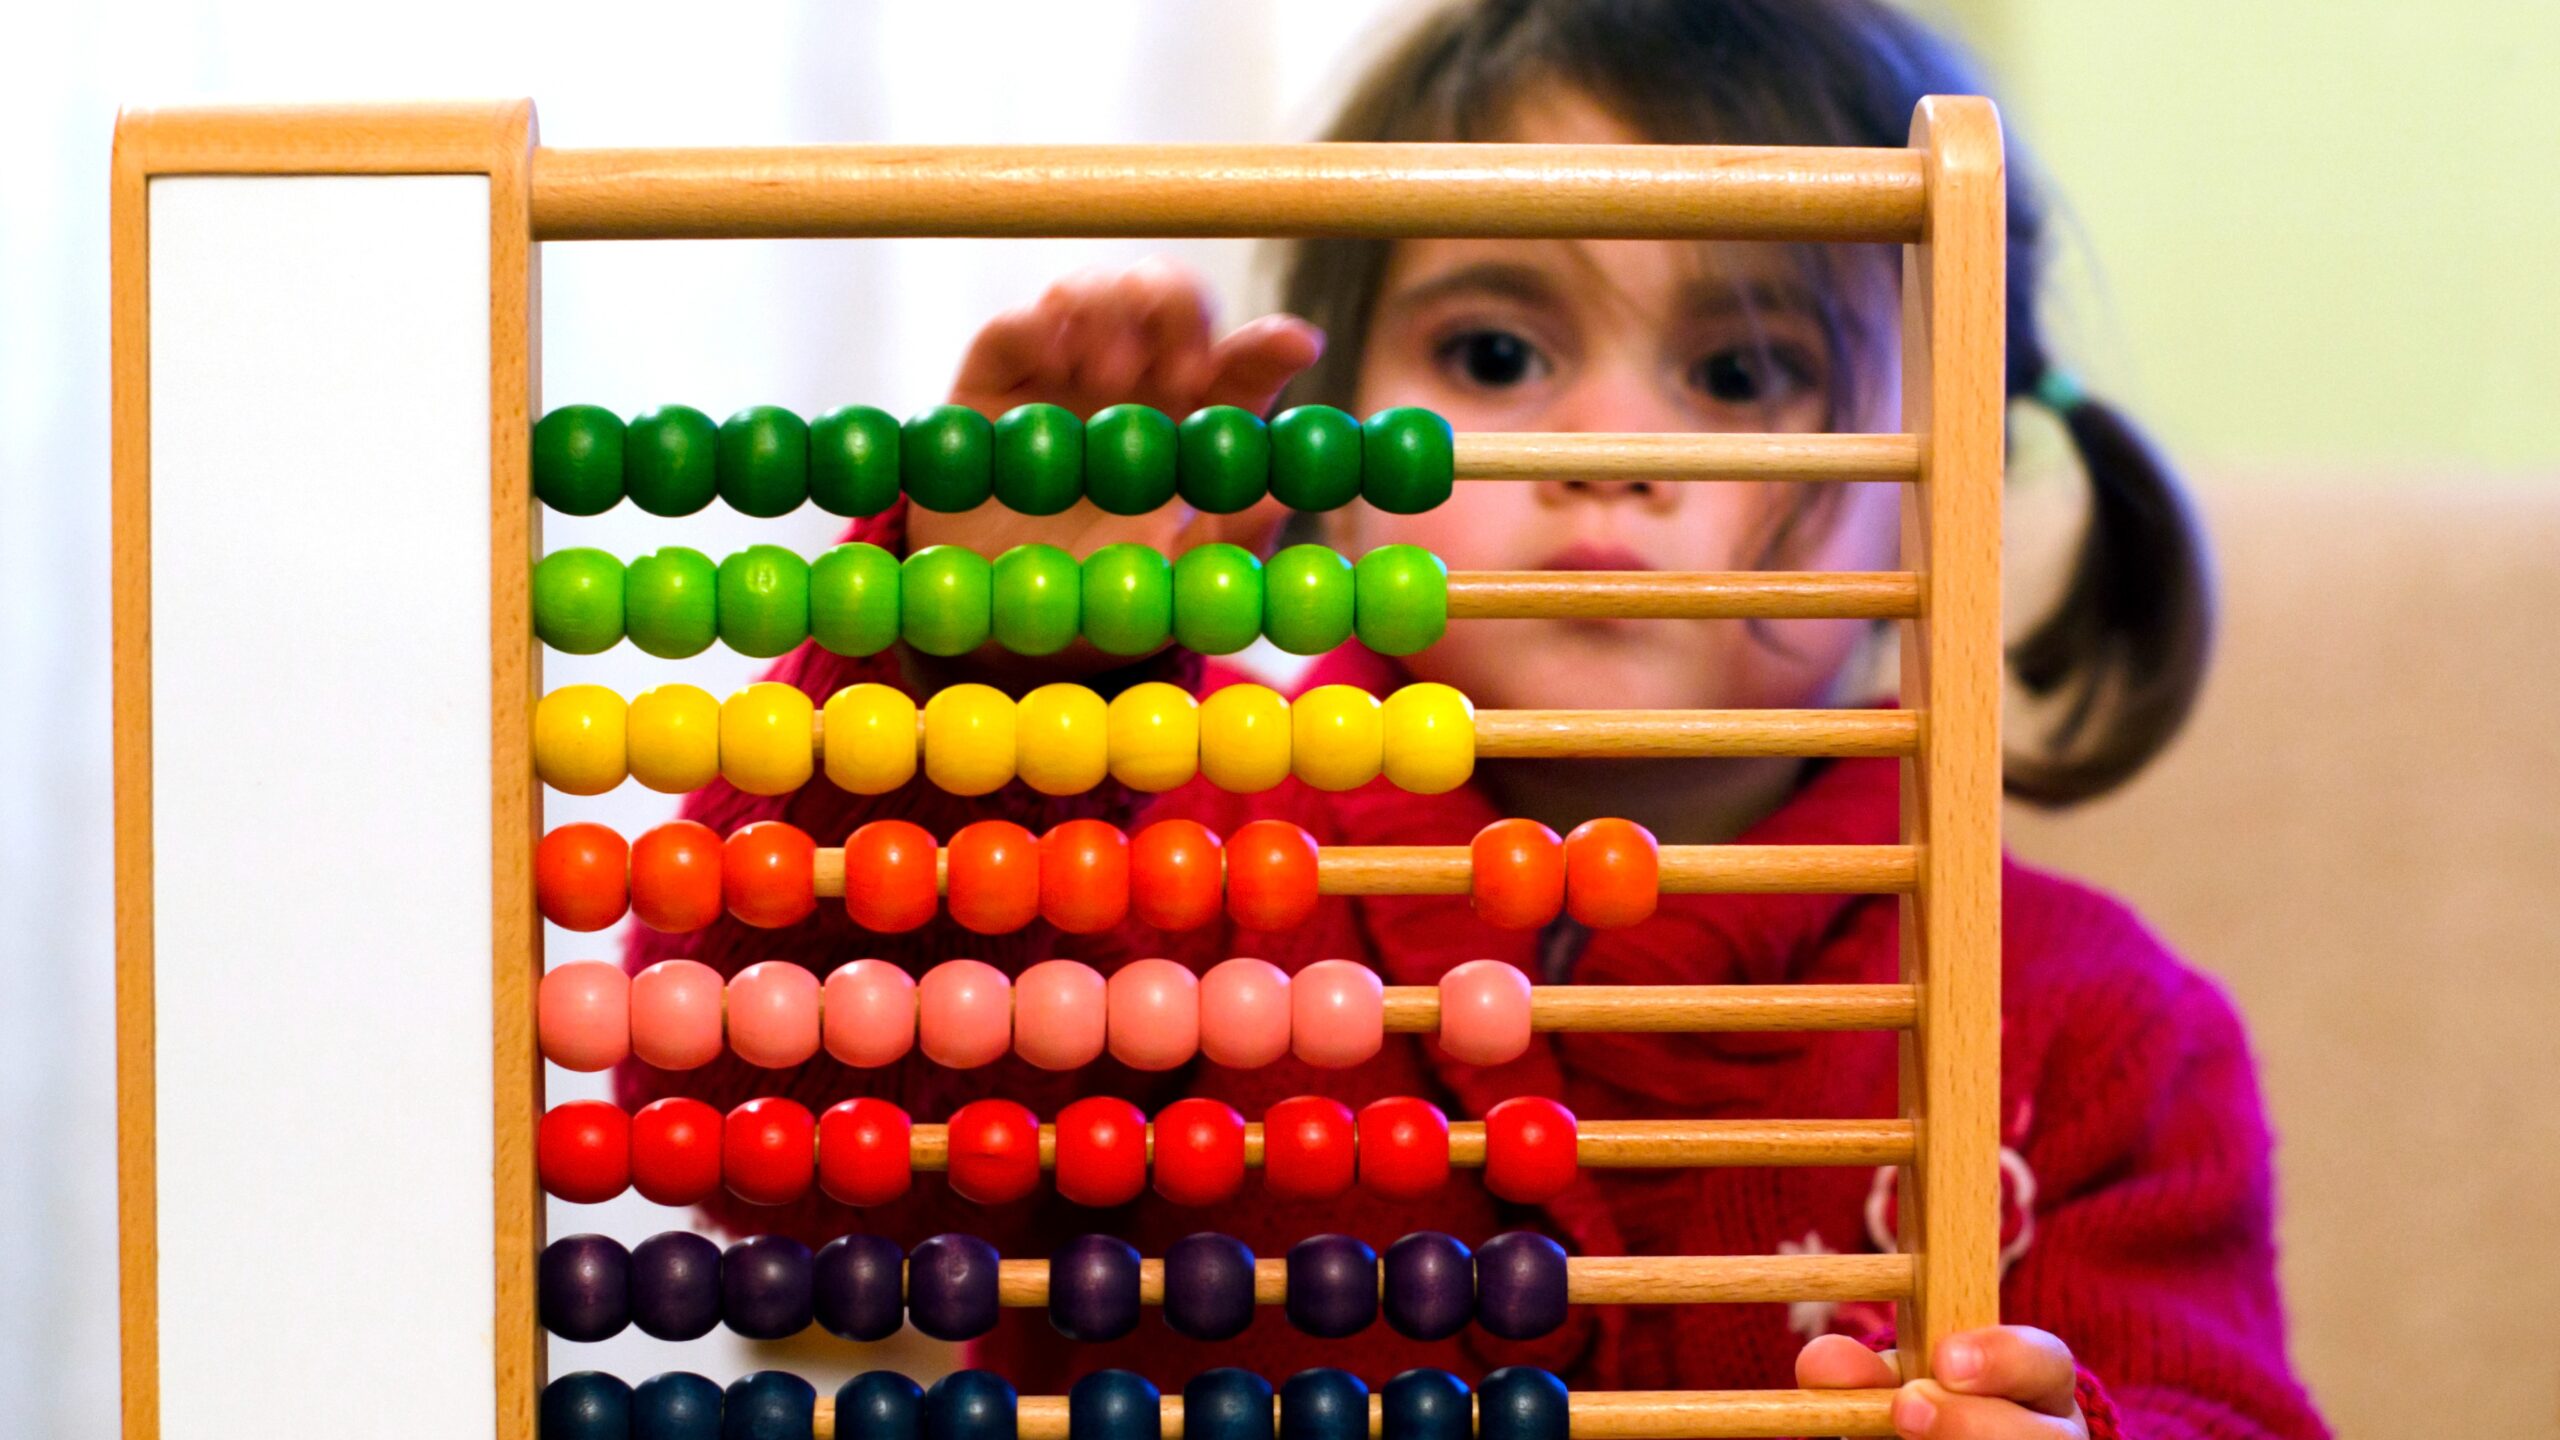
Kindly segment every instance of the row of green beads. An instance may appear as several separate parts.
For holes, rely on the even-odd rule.
[[[970,408],[948,404],[901,423],[875,407],[847,406],[808,422],[781,407],[750,407],[717,426],[699,410],[669,405],[625,422],[600,406],[574,405],[552,410],[534,426],[535,494],[553,510],[580,516],[600,514],[627,496],[644,511],[661,516],[690,516],[718,497],[743,514],[770,519],[810,501],[839,516],[871,516],[887,510],[903,492],[923,509],[949,513],[973,509],[991,498],[1022,514],[1055,515],[1085,497],[1114,515],[1146,514],[1179,498],[1203,513],[1234,514],[1271,495],[1295,510],[1330,511],[1358,497],[1395,514],[1421,513],[1447,501],[1453,486],[1453,435],[1439,415],[1409,406],[1382,410],[1365,424],[1330,406],[1298,406],[1268,423],[1240,407],[1209,406],[1176,425],[1159,410],[1132,404],[1111,406],[1086,421],[1055,405],[1021,405],[992,423]]]
[[[1318,544],[1286,547],[1265,563],[1239,546],[1210,543],[1170,561],[1154,548],[1126,543],[1102,547],[1081,563],[1057,547],[1026,543],[989,560],[962,546],[932,546],[899,561],[882,547],[855,542],[836,547],[810,562],[779,546],[755,545],[718,563],[687,547],[667,547],[624,564],[603,551],[583,548],[555,551],[536,565],[533,582],[534,628],[546,645],[572,654],[600,653],[625,638],[655,657],[680,659],[702,652],[716,639],[750,657],[777,657],[810,638],[832,653],[869,656],[900,640],[927,654],[956,656],[992,641],[1015,654],[1051,655],[1082,636],[1107,655],[1140,655],[1172,642],[1203,654],[1231,654],[1263,636],[1291,654],[1323,654],[1354,636],[1383,655],[1409,655],[1439,640],[1447,625],[1447,571],[1436,555],[1408,544],[1379,547],[1355,562]]]

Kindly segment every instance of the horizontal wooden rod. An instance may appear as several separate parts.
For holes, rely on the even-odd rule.
[[[1922,154],[1909,149],[1739,147],[1329,143],[991,147],[860,145],[630,149],[536,149],[531,162],[531,224],[535,240],[718,238],[1372,236],[1654,238],[1911,243],[1921,238],[1927,203]]]
[[[1898,710],[1747,710],[1481,710],[1474,717],[1475,755],[1481,759],[1560,758],[1687,758],[1765,756],[1840,757],[1902,757],[1917,754],[1920,727],[1916,713]]]
[[[1577,1125],[1576,1163],[1595,1169],[1659,1169],[1705,1167],[1864,1167],[1908,1163],[1913,1153],[1915,1130],[1903,1119],[1743,1120],[1670,1119],[1666,1120],[1590,1120]],[[928,1173],[948,1167],[948,1126],[936,1123],[912,1125],[909,1140],[911,1168]],[[1449,1161],[1456,1168],[1481,1168],[1486,1156],[1485,1127],[1482,1121],[1458,1120],[1449,1123]],[[1263,1160],[1263,1125],[1250,1121],[1244,1126],[1243,1155],[1247,1167],[1259,1168]],[[1055,1126],[1043,1125],[1038,1128],[1037,1152],[1043,1169],[1055,1168]],[[1151,1156],[1154,1131],[1150,1123],[1146,1141]]]
[[[1912,986],[1897,984],[1853,985],[1794,984],[1778,986],[1615,986],[1553,985],[1532,987],[1531,1028],[1539,1032],[1662,1033],[1873,1031],[1908,1029],[1916,1023],[1917,1001]],[[1385,986],[1384,1029],[1392,1033],[1437,1033],[1440,1017],[1439,990],[1429,986]]]
[[[1919,579],[1909,572],[1665,572],[1453,571],[1448,584],[1448,613],[1452,619],[1780,619],[1797,618],[1914,619],[1919,611]]]
[[[1894,1390],[1666,1391],[1583,1391],[1570,1394],[1569,1435],[1574,1440],[1746,1440],[1750,1437],[1824,1436],[1873,1437],[1894,1435],[1890,1414]],[[1022,1396],[1016,1406],[1016,1440],[1070,1440],[1068,1399],[1063,1396]],[[1184,1440],[1184,1401],[1178,1392],[1161,1397],[1161,1440]],[[813,1440],[836,1440],[834,1397],[821,1391],[816,1401]],[[1370,1395],[1370,1440],[1383,1440],[1383,1398]]]
[[[1907,894],[1915,884],[1917,865],[1915,848],[1904,845],[1755,846],[1729,845],[1666,845],[1659,848],[1659,885],[1662,894],[1785,893],[1824,894]],[[1317,888],[1321,895],[1456,895],[1470,892],[1471,852],[1468,846],[1333,846],[1318,849]],[[842,898],[845,884],[844,851],[828,846],[813,853],[813,893],[819,898]],[[948,852],[936,855],[937,886],[947,894]]]
[[[1912,1266],[1908,1255],[1679,1255],[1567,1258],[1567,1300],[1575,1304],[1703,1304],[1906,1299],[1910,1293]],[[999,1304],[1013,1308],[1045,1307],[1049,1300],[1051,1262],[1039,1259],[1000,1259],[997,1286]],[[1287,1298],[1286,1259],[1258,1258],[1254,1265],[1254,1297],[1257,1305],[1281,1305]],[[1164,1299],[1164,1261],[1152,1257],[1139,1260],[1138,1300],[1144,1306],[1162,1306]]]
[[[1536,432],[1467,431],[1454,436],[1455,477],[1466,480],[1778,481],[1906,483],[1916,481],[1919,470],[1918,437],[1905,433]]]

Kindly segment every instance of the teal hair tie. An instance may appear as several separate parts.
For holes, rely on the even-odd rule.
[[[2047,365],[2033,388],[2037,400],[2057,415],[2067,416],[2087,402],[2087,392],[2077,376],[2065,368]]]

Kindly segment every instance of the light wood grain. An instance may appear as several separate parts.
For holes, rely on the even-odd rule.
[[[1577,1126],[1576,1162],[1590,1168],[1621,1169],[1757,1166],[1871,1166],[1906,1163],[1913,1153],[1914,1137],[1909,1123],[1899,1119],[1849,1120],[1664,1120],[1587,1120]],[[911,1167],[928,1173],[948,1167],[948,1126],[926,1122],[910,1128]],[[1458,1120],[1449,1123],[1450,1164],[1458,1168],[1482,1167],[1487,1149],[1483,1121]],[[1246,1122],[1243,1141],[1245,1164],[1257,1168],[1263,1163],[1263,1128],[1260,1122]],[[1055,1168],[1055,1127],[1043,1124],[1036,1131],[1041,1167]]]
[[[1460,480],[1602,479],[1676,482],[1703,481],[1911,482],[1919,472],[1919,444],[1914,435],[1857,433],[1555,432],[1459,432],[1454,439],[1454,472]]]
[[[1771,1391],[1581,1391],[1570,1395],[1569,1435],[1575,1440],[1739,1440],[1743,1437],[1831,1436],[1866,1437],[1894,1435],[1890,1414],[1893,1390]],[[1022,1396],[1017,1407],[1017,1440],[1070,1440],[1068,1400],[1062,1396]],[[1160,1432],[1164,1440],[1183,1440],[1184,1402],[1179,1392],[1161,1398]],[[812,1440],[837,1440],[833,1397],[822,1393],[817,1400]],[[1382,1397],[1372,1394],[1370,1403],[1370,1440],[1383,1440]]]
[[[1907,1027],[1916,1015],[1916,1001],[1908,985],[1786,985],[1768,986],[1614,986],[1556,985],[1532,987],[1531,1026],[1536,1032],[1691,1033],[1782,1031],[1886,1030]],[[1383,989],[1385,1029],[1392,1033],[1434,1033],[1439,1028],[1439,991],[1433,986],[1388,986]]]
[[[1914,884],[1919,862],[1909,846],[1815,845],[1811,846],[1675,845],[1660,847],[1660,891],[1665,894],[1757,893],[1902,893]],[[1318,893],[1326,895],[1441,895],[1469,893],[1472,855],[1466,846],[1394,847],[1332,846],[1318,851]],[[813,864],[814,893],[821,898],[842,898],[845,884],[844,852],[839,846],[816,849]],[[948,851],[937,851],[937,885],[947,890]]]
[[[1450,574],[1448,601],[1450,619],[1621,618],[1667,619],[1908,618],[1919,613],[1918,578],[1899,572],[1648,572],[1482,571]]]

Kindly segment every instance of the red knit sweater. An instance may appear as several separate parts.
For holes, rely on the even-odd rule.
[[[2327,1432],[2288,1367],[2273,1268],[2268,1135],[2243,1034],[2228,1002],[2111,898],[2013,863],[2004,867],[2004,1107],[2008,1205],[2004,1319],[2054,1331],[2107,1387],[2125,1436],[2319,1436]],[[1551,1094],[1584,1118],[1721,1117],[1859,1118],[1896,1114],[1896,1040],[1879,1034],[1615,1035],[1538,1035],[1524,1058],[1494,1069],[1455,1065],[1418,1037],[1390,1035],[1380,1056],[1353,1071],[1317,1071],[1292,1060],[1251,1072],[1198,1063],[1158,1075],[1104,1063],[1062,1075],[1008,1061],[960,1072],[916,1060],[881,1071],[855,1071],[823,1056],[788,1074],[753,1070],[727,1058],[695,1073],[661,1073],[630,1062],[617,1078],[626,1105],[686,1093],[724,1107],[758,1094],[789,1094],[816,1109],[856,1094],[884,1095],[928,1123],[985,1094],[1016,1098],[1045,1119],[1078,1095],[1119,1094],[1151,1113],[1182,1095],[1216,1096],[1252,1119],[1288,1095],[1424,1095],[1462,1119],[1514,1094]],[[1038,1257],[1076,1233],[1113,1232],[1151,1256],[1196,1230],[1220,1229],[1270,1257],[1309,1233],[1349,1232],[1380,1248],[1414,1229],[1444,1230],[1471,1244],[1508,1228],[1541,1227],[1581,1254],[1875,1252],[1892,1236],[1890,1170],[1715,1169],[1587,1172],[1558,1200],[1526,1212],[1460,1180],[1426,1201],[1282,1202],[1253,1187],[1212,1211],[1174,1208],[1151,1194],[1119,1211],[1078,1210],[1045,1192],[1007,1207],[978,1207],[927,1176],[898,1204],[859,1212],[822,1199],[772,1210],[721,1198],[713,1217],[732,1233],[790,1232],[814,1243],[848,1230],[876,1230],[907,1244],[949,1229],[985,1235],[1007,1256]],[[1771,1305],[1577,1307],[1563,1331],[1536,1342],[1500,1342],[1473,1328],[1444,1343],[1409,1341],[1380,1324],[1347,1341],[1315,1340],[1266,1312],[1241,1339],[1216,1346],[1184,1339],[1152,1316],[1127,1340],[1071,1345],[1036,1311],[1012,1311],[974,1355],[1030,1392],[1057,1393],[1092,1368],[1131,1368],[1170,1388],[1214,1365],[1243,1365],[1275,1378],[1315,1364],[1345,1367],[1375,1385],[1417,1364],[1473,1376],[1505,1362],[1542,1365],[1579,1389],[1782,1388],[1805,1339],[1832,1329],[1875,1341],[1891,1321],[1890,1307]],[[779,933],[724,923],[692,937],[637,932],[629,967],[687,954],[727,974],[759,959],[793,959],[822,974],[860,955],[891,957],[912,970],[968,955],[1011,972],[1060,954],[1109,970],[1136,956],[1168,955],[1201,970],[1232,955],[1258,955],[1291,972],[1322,957],[1358,958],[1394,984],[1429,985],[1459,961],[1491,956],[1540,977],[1540,937],[1489,928],[1457,897],[1325,898],[1310,924],[1288,933],[1122,931],[1078,940],[1038,927],[1010,937],[976,937],[943,920],[900,937],[859,932],[838,905]],[[917,784],[889,797],[859,797],[820,783],[778,800],[712,787],[684,810],[723,833],[756,818],[786,818],[831,846],[870,818],[908,817],[943,838],[970,819],[1003,816],[1039,828],[1078,813],[1132,823],[1187,816],[1224,835],[1249,818],[1288,818],[1328,845],[1461,845],[1498,814],[1480,788],[1421,798],[1380,785],[1332,796],[1289,783],[1263,796],[1232,796],[1200,783],[1149,801],[1114,791],[1058,802],[1016,786],[975,801]],[[1591,984],[1873,983],[1896,978],[1896,906],[1884,896],[1667,896],[1653,920],[1587,938],[1570,979]],[[1897,823],[1896,763],[1857,759],[1814,767],[1790,801],[1743,838],[1754,844],[1890,843]],[[896,665],[802,648],[772,672],[819,698],[864,679],[897,683]],[[1399,682],[1391,663],[1354,647],[1323,659],[1304,683],[1350,682],[1381,692]],[[1206,690],[1244,677],[1165,660]],[[857,529],[894,544],[894,522]]]

